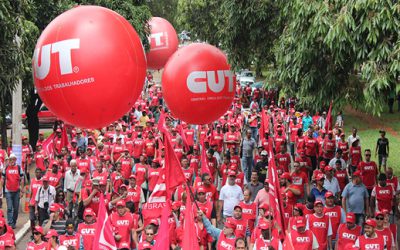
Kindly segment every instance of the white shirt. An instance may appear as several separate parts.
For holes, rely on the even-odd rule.
[[[335,165],[337,160],[339,159],[335,157],[331,159],[329,163],[329,167],[330,166],[335,169],[336,169],[336,165]],[[341,161],[342,168],[345,169],[347,168],[347,165],[344,159],[340,158],[339,160]]]
[[[329,181],[326,177],[324,180],[324,184],[323,187],[329,191],[330,191],[335,195],[340,192],[340,187],[338,181],[336,177],[331,177],[333,178]]]
[[[75,189],[76,183],[78,180],[80,176],[80,172],[78,168],[75,173],[76,174],[72,174],[72,172],[73,171],[69,170],[65,173],[64,186],[64,192],[67,192],[67,190],[72,191],[76,190]]]
[[[38,207],[43,208],[44,208],[44,203],[47,202],[48,204],[48,208],[54,203],[56,192],[55,188],[53,186],[49,185],[47,189],[46,189],[42,186],[39,188],[36,194],[35,200],[38,204]]]
[[[223,208],[223,215],[226,216],[233,216],[233,211],[235,206],[238,204],[244,199],[242,189],[236,184],[232,186],[228,184],[227,184],[221,188],[220,193],[219,200],[224,201]]]

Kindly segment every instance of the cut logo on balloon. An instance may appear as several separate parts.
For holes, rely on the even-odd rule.
[[[151,47],[150,51],[154,51],[163,49],[167,49],[169,48],[168,43],[168,33],[166,32],[160,32],[158,33],[150,34],[149,39],[150,44],[154,45]],[[154,43],[151,42],[154,40]]]
[[[228,70],[219,70],[215,71],[195,71],[190,73],[187,78],[187,86],[189,90],[193,93],[207,93],[207,85],[210,90],[215,93],[219,93],[224,89],[225,85],[225,78],[228,78],[228,92],[233,92],[234,79],[234,75],[232,71]],[[217,75],[217,82],[215,75]]]

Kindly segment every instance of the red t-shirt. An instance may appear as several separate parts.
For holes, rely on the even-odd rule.
[[[186,129],[185,128],[184,133],[186,137],[186,141],[188,145],[189,146],[193,146],[194,144],[194,130],[192,129]]]
[[[36,167],[43,171],[47,170],[46,169],[46,166],[44,164],[44,160],[46,156],[45,152],[43,151],[45,150],[41,150],[41,151],[35,153],[34,157],[36,165]]]
[[[361,176],[363,183],[366,187],[368,189],[372,189],[376,184],[376,178],[378,174],[378,169],[376,163],[373,161],[367,162],[363,161],[359,163],[358,168],[361,172]]]
[[[358,165],[360,162],[362,157],[361,156],[361,147],[359,146],[355,147],[350,147],[349,154],[349,155],[351,158],[351,166],[358,166]]]
[[[138,215],[132,214],[128,212],[127,212],[122,216],[120,216],[117,212],[113,212],[110,216],[109,219],[111,223],[114,228],[114,233],[117,234],[121,235],[121,240],[117,242],[117,248],[119,248],[119,244],[122,242],[127,242],[130,246],[131,242],[131,231],[138,228]]]
[[[42,186],[42,181],[41,179],[37,180],[36,178],[32,179],[31,180],[30,186],[31,194],[31,198],[29,202],[30,207],[35,205],[35,198],[39,188]]]
[[[81,235],[82,235],[84,249],[92,249],[95,232],[97,225],[96,221],[95,223],[89,224],[84,223],[80,223],[78,226],[77,232]]]
[[[298,172],[300,173],[294,172],[291,174],[292,180],[292,184],[298,186],[298,188],[301,192],[300,198],[304,196],[304,185],[309,183],[307,174],[301,171]]]
[[[291,162],[290,154],[288,153],[279,153],[275,156],[277,163],[277,168],[283,169],[284,172],[289,172],[289,166]]]
[[[305,137],[304,141],[305,145],[305,154],[308,156],[317,156],[317,152],[318,144],[317,140],[315,138]]]
[[[155,155],[155,151],[156,149],[155,144],[155,140],[153,139],[146,139],[145,142],[145,151],[146,155],[150,157],[154,157]]]
[[[32,241],[28,243],[26,250],[47,250],[48,243],[44,241],[43,240],[40,244],[36,244]]]
[[[348,229],[346,224],[340,224],[337,233],[338,231],[337,245],[338,243],[338,249],[345,249],[345,247],[347,244],[351,244],[353,245],[357,239],[361,234],[361,227],[357,225],[353,228],[352,229]]]
[[[162,168],[156,168],[158,169],[153,168],[149,167],[151,168],[148,168],[148,185],[149,191],[153,191],[153,190],[157,183],[159,177],[161,177],[162,173]]]
[[[7,191],[14,192],[18,191],[20,188],[20,181],[23,176],[23,173],[21,167],[20,167],[16,165],[12,166],[7,166],[5,169],[5,178],[6,184],[5,186]]]

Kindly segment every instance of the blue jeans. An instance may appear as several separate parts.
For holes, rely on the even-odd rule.
[[[13,226],[15,226],[18,218],[19,207],[20,201],[20,191],[15,191],[17,192],[5,192],[6,199],[7,205],[7,221],[8,225]]]
[[[252,137],[257,143],[258,141],[258,128],[256,127],[250,127],[252,133]]]
[[[248,182],[250,182],[250,178],[253,165],[253,158],[252,156],[248,157],[244,156],[242,158],[242,170],[244,174],[247,181]]]

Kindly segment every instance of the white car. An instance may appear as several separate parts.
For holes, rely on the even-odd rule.
[[[242,86],[243,87],[249,85],[247,84],[253,85],[255,81],[255,78],[253,72],[249,71],[242,71],[240,74],[239,78],[240,86]]]

